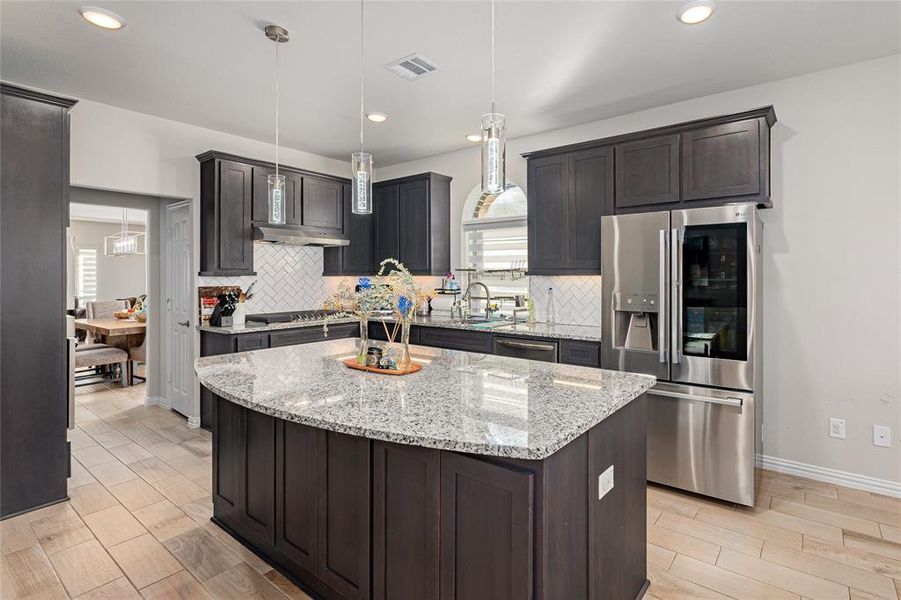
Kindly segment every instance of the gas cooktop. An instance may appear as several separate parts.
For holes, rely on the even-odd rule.
[[[298,311],[294,311],[254,314],[248,314],[245,320],[267,324],[293,322],[296,321],[302,322],[307,321],[316,321],[321,320],[326,316],[334,313],[334,311],[318,310],[302,310]]]

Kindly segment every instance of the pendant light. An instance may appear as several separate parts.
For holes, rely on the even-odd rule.
[[[289,42],[288,30],[276,25],[268,25],[264,29],[266,37],[275,43],[275,144],[276,151],[275,164],[275,173],[267,176],[268,188],[268,223],[273,224],[285,224],[285,177],[279,173],[279,106],[280,102],[279,69],[279,44]]]
[[[128,226],[127,209],[123,208],[120,232],[109,236],[105,236],[104,241],[104,255],[109,256],[118,256],[141,255],[145,254],[145,232],[129,231]]]
[[[363,151],[364,121],[365,117],[364,108],[364,34],[363,11],[363,0],[360,0],[360,148],[360,152],[352,154],[352,172],[353,178],[352,201],[352,214],[372,214],[372,178],[373,158],[371,154]]]
[[[490,111],[482,116],[481,123],[481,189],[483,194],[497,195],[503,192],[505,188],[505,165],[506,119],[505,115],[497,112],[495,106],[495,0],[491,0],[491,94]]]

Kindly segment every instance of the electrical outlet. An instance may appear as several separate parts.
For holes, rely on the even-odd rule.
[[[612,465],[598,477],[598,499],[601,499],[614,488],[614,466]]]
[[[873,445],[881,447],[891,447],[891,428],[887,426],[873,425]]]
[[[846,435],[846,430],[845,423],[844,419],[834,418],[829,418],[829,429],[828,433],[830,437],[835,438],[841,439],[845,439]]]

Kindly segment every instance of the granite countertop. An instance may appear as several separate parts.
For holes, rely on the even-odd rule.
[[[488,323],[467,323],[451,319],[450,315],[433,313],[428,317],[414,317],[413,324],[423,326],[498,333],[503,335],[539,338],[562,339],[597,342],[601,342],[601,328],[593,326],[535,323],[530,325],[525,323],[513,324],[511,320]],[[304,327],[321,327],[324,322],[320,320],[298,321],[268,324],[249,321],[244,325],[228,327],[214,327],[206,323],[197,327],[201,331],[228,335],[263,332]],[[354,322],[353,318],[331,320],[331,324]],[[391,323],[393,318],[384,318]]]
[[[212,326],[207,322],[197,327],[200,331],[228,335],[251,333],[257,333],[271,331],[312,327],[322,327],[324,319],[315,319],[317,320],[295,321],[268,324],[252,321],[248,321],[243,325],[239,325],[228,327],[216,327]],[[329,320],[329,324],[334,324],[356,322],[356,319],[350,318],[342,318]]]
[[[643,375],[418,346],[412,346],[414,360],[424,365],[422,371],[402,377],[350,370],[340,362],[355,355],[358,339],[343,339],[300,345],[199,358],[193,366],[201,383],[215,393],[235,403],[275,417],[320,428],[380,440],[469,453],[536,460],[546,458],[652,387],[656,379]]]

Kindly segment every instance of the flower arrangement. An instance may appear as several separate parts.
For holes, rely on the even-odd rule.
[[[432,295],[416,283],[411,273],[402,263],[393,258],[382,260],[375,283],[367,277],[360,277],[353,286],[349,281],[342,281],[335,292],[326,301],[326,307],[338,311],[326,318],[323,326],[324,334],[328,335],[328,321],[343,318],[355,318],[360,321],[361,342],[357,360],[364,360],[368,349],[368,320],[377,312],[382,314],[390,313],[395,322],[392,330],[389,333],[387,324],[383,322],[389,341],[394,341],[399,330],[401,334],[402,356],[398,366],[402,368],[409,368],[411,361],[409,351],[409,336],[411,321],[417,310],[427,302]]]

